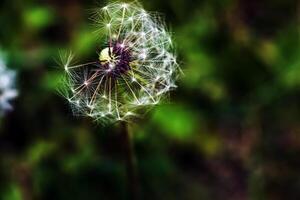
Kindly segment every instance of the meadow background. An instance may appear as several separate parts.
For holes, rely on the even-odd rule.
[[[295,0],[143,0],[144,9],[163,13],[167,24],[173,35],[184,76],[178,81],[178,89],[170,94],[170,102],[160,105],[132,124],[130,129],[134,134],[134,145],[137,156],[142,199],[173,200],[267,200],[300,199],[300,25],[300,2]],[[118,125],[103,126],[93,123],[91,119],[73,117],[68,102],[56,93],[62,73],[56,62],[59,58],[59,50],[72,50],[81,62],[97,58],[99,43],[92,32],[93,28],[89,20],[90,10],[98,6],[103,6],[106,2],[91,0],[1,0],[0,5],[0,49],[7,53],[7,66],[18,71],[18,83],[19,97],[13,102],[14,110],[0,119],[0,199],[7,200],[35,199],[39,200],[128,199],[126,172],[124,164],[124,154]]]

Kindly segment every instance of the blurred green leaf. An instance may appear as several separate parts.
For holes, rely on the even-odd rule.
[[[209,156],[213,156],[220,152],[220,151],[222,148],[222,142],[221,138],[217,135],[213,133],[209,132],[201,132],[198,136],[196,140],[197,140],[198,145],[201,151],[204,152],[205,155]]]
[[[55,149],[55,144],[48,142],[44,141],[40,141],[32,145],[28,151],[28,155],[27,153],[28,159],[27,157],[28,162],[32,165],[34,165],[40,161]]]
[[[93,152],[92,148],[88,147],[85,147],[87,148],[81,150],[81,151],[76,154],[71,155],[65,158],[63,162],[63,167],[66,172],[73,173],[77,172],[85,166],[89,165],[93,160]]]
[[[292,63],[291,66],[287,66],[288,68],[282,76],[282,80],[285,84],[286,86],[291,87],[300,86],[300,59],[299,59],[294,62],[296,63]]]
[[[279,52],[280,52],[278,56],[278,62],[274,64],[276,66],[278,70],[277,71],[280,83],[289,88],[298,87],[300,84],[300,43],[299,30],[294,28],[295,27],[291,27],[290,29],[284,30],[281,31],[278,37],[275,41],[278,46]]]
[[[154,123],[158,125],[160,129],[161,129],[167,134],[171,137],[173,137],[179,139],[186,139],[193,135],[196,131],[200,124],[199,123],[199,119],[195,111],[188,107],[183,105],[165,105],[159,107],[154,114],[153,121],[154,119]]]
[[[59,72],[48,72],[43,79],[42,84],[43,88],[50,90],[55,91],[60,87],[63,76],[63,74]]]
[[[214,66],[213,59],[203,52],[199,51],[194,51],[196,52],[191,52],[187,57],[187,65],[185,70],[184,68],[184,71],[185,75],[183,79],[185,85],[191,88],[198,88],[202,86],[198,83],[200,83],[207,79],[211,77],[214,70]]]
[[[3,196],[3,200],[22,200],[23,198],[22,199],[22,194],[20,189],[16,184],[12,184],[4,194]]]
[[[25,11],[24,16],[25,25],[28,27],[34,28],[35,29],[39,29],[43,28],[48,25],[54,20],[54,16],[52,12],[49,8],[43,7],[35,7],[37,8],[32,8]]]
[[[79,31],[76,35],[75,39],[73,42],[73,48],[76,53],[76,54],[85,55],[91,52],[91,51],[95,51],[96,54],[96,48],[95,48],[97,45],[96,41],[97,35],[92,31],[88,29],[83,29],[85,30]]]

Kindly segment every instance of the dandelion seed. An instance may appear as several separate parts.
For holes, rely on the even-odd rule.
[[[139,3],[135,2],[131,3],[123,3],[115,2],[97,10],[93,18],[96,25],[98,35],[101,39],[103,48],[99,50],[98,58],[93,61],[86,64],[72,66],[71,62],[74,55],[68,55],[64,63],[65,71],[64,94],[71,104],[75,114],[89,116],[101,121],[107,121],[111,122],[123,120],[127,120],[141,112],[142,108],[157,104],[166,96],[167,92],[176,87],[175,82],[178,76],[179,67],[176,61],[171,37],[158,15],[148,14]]]
[[[15,82],[16,72],[12,70],[8,70],[2,57],[0,59],[0,115],[4,114],[7,111],[12,110],[12,105],[8,102],[17,97],[18,93],[15,87]]]

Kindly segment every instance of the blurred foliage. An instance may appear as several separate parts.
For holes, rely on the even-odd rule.
[[[234,200],[255,199],[300,199],[300,162],[298,158],[300,151],[300,107],[300,49],[299,2],[295,0],[251,0],[212,0],[155,0],[142,2],[147,10],[162,12],[173,36],[178,50],[178,58],[184,73],[179,82],[178,89],[170,95],[170,102],[160,105],[129,126],[133,132],[143,199]],[[105,4],[101,1],[59,0],[38,1],[34,0],[2,0],[0,10],[0,48],[6,53],[8,66],[18,71],[18,85],[20,96],[14,103],[14,110],[0,120],[0,199],[8,200],[31,199],[91,199],[127,199],[127,185],[120,131],[117,125],[103,126],[95,124],[89,119],[73,117],[66,101],[56,92],[61,76],[59,64],[59,51],[72,51],[76,53],[78,60],[83,62],[95,58],[101,44],[93,32],[93,27],[89,21],[90,9]]]

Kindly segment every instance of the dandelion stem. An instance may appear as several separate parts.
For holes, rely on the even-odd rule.
[[[22,199],[25,200],[31,200],[35,199],[33,197],[32,178],[31,176],[32,174],[30,166],[24,163],[19,163],[16,167],[14,173],[16,176],[17,182],[21,190]]]
[[[132,136],[128,128],[128,124],[125,122],[121,122],[122,134],[123,139],[124,137],[124,149],[126,161],[126,166],[128,186],[129,198],[131,200],[136,200],[140,199],[139,196],[139,181],[137,167],[137,162],[135,154],[134,147],[132,141]]]

